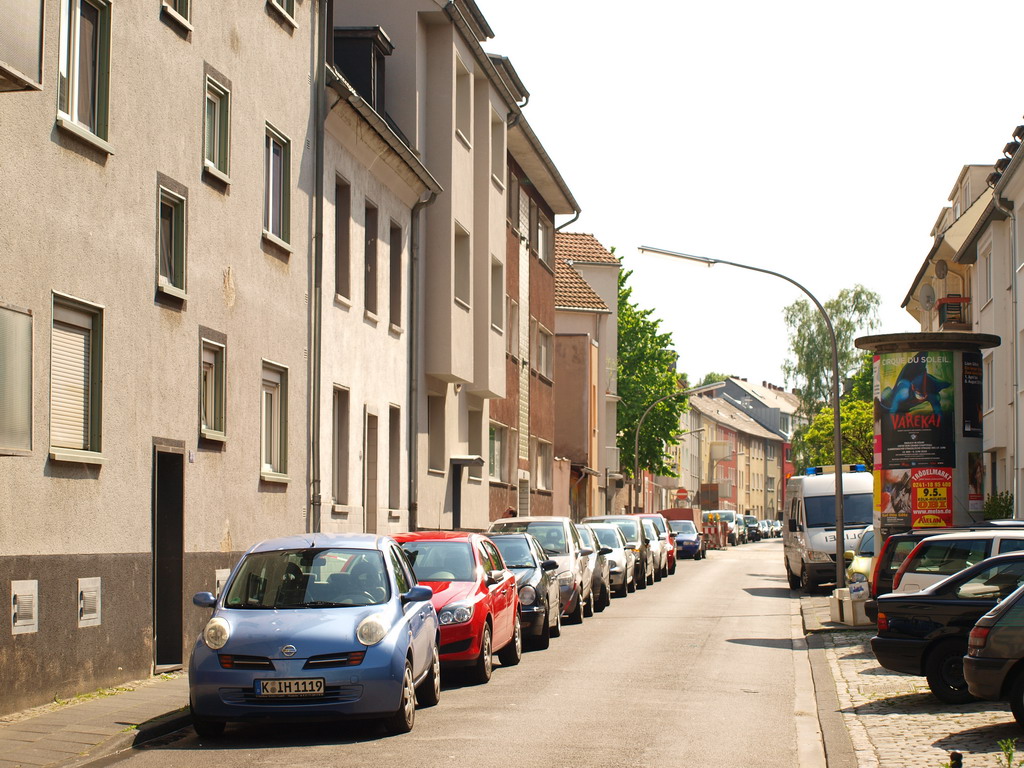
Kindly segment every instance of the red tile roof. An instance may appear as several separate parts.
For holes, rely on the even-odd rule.
[[[606,249],[592,234],[580,233],[569,233],[555,232],[555,253],[557,258],[568,259],[579,263],[620,265],[620,260]]]
[[[566,260],[556,257],[555,288],[555,306],[559,309],[578,309],[603,311],[608,312],[609,308],[579,273],[568,264]]]

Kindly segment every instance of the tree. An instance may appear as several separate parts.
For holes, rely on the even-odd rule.
[[[784,308],[784,318],[788,331],[791,358],[782,363],[787,385],[791,382],[801,390],[803,412],[809,419],[814,417],[822,407],[830,402],[831,392],[832,350],[827,329],[819,312],[808,300],[800,299]],[[878,323],[877,312],[880,301],[879,295],[858,284],[850,289],[843,289],[836,298],[824,303],[835,332],[841,383],[862,360],[861,354],[854,346],[854,338],[861,332],[874,329]]]
[[[873,402],[847,398],[840,403],[840,427],[842,438],[842,463],[858,463],[873,468],[874,427],[873,418]],[[794,453],[801,466],[825,466],[834,464],[834,413],[832,407],[824,407],[803,432],[800,446],[794,445]]]
[[[698,386],[707,386],[707,385],[725,381],[729,378],[729,374],[724,374],[713,372],[709,372],[703,377]]]
[[[618,394],[621,398],[617,410],[618,433],[617,440],[622,471],[631,476],[633,472],[636,427],[644,411],[653,403],[663,397],[668,397],[653,408],[644,420],[639,436],[638,467],[659,475],[674,476],[665,448],[678,443],[679,417],[687,409],[685,396],[674,397],[670,395],[685,390],[685,381],[675,370],[677,356],[672,347],[671,333],[658,332],[661,320],[652,317],[653,310],[640,308],[630,300],[632,289],[627,284],[632,271],[622,271],[619,277],[618,300]]]

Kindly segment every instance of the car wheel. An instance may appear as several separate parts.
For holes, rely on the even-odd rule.
[[[801,566],[800,583],[804,591],[809,594],[818,586],[810,577],[805,563]]]
[[[552,629],[550,625],[550,612],[545,612],[540,634],[531,640],[531,648],[538,650],[544,650],[548,648],[550,644],[550,639],[552,635]]]
[[[481,651],[479,656],[476,661],[470,669],[470,676],[473,682],[480,684],[486,683],[490,680],[493,668],[491,628],[489,624],[485,624],[481,639]]]
[[[659,567],[655,566],[653,573],[652,579],[652,583],[660,581],[662,578],[662,573],[663,569]]]
[[[1016,722],[1020,727],[1024,727],[1024,672],[1020,672],[1010,687],[1009,699],[1012,713]]]
[[[567,623],[572,624],[582,624],[584,616],[583,601],[581,593],[577,598],[575,606],[572,612],[567,615]]]
[[[655,582],[653,562],[651,568],[649,572],[645,569],[645,585],[653,585]]]
[[[517,613],[515,620],[512,638],[498,653],[499,660],[503,666],[515,666],[520,662],[522,655],[522,639],[521,620]]]
[[[617,587],[613,591],[613,595],[617,597],[625,597],[629,590],[629,584],[624,578],[622,585]]]
[[[384,728],[392,735],[408,733],[413,729],[415,718],[415,710],[416,696],[411,665],[407,660],[403,678],[401,699],[399,707],[395,713],[384,720]]]
[[[596,610],[599,612],[603,612],[606,607],[610,604],[609,591],[608,587],[606,585],[602,584],[598,599],[596,605]]]
[[[218,721],[212,721],[197,715],[190,702],[193,727],[198,736],[204,738],[217,738],[223,735],[226,723]]]
[[[585,603],[584,612],[584,616],[589,618],[593,616],[595,611],[595,592],[592,586],[589,598]]]
[[[559,637],[561,633],[561,611],[556,609],[555,614],[555,624],[550,626],[550,637]]]
[[[792,573],[787,559],[785,562],[786,575],[788,580],[789,588],[795,590],[800,588],[801,584],[800,578]]]
[[[431,669],[427,676],[416,690],[416,703],[424,707],[430,707],[436,705],[439,701],[441,690],[441,678],[439,656],[437,645],[435,644],[432,651]]]
[[[927,657],[924,664],[926,678],[931,691],[939,700],[949,704],[962,704],[975,700],[974,696],[970,694],[964,675],[963,666],[963,657],[967,650],[964,644],[954,641],[940,643]]]
[[[636,575],[634,570],[634,576],[626,585],[625,593],[632,593],[636,591],[637,587]]]
[[[668,571],[668,575],[674,575],[676,571],[676,559],[674,559],[671,566]]]

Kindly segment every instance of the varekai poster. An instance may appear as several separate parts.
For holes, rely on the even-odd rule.
[[[876,418],[881,424],[882,465],[887,469],[932,467],[949,469],[955,467],[954,420],[954,354],[951,350],[913,353],[883,353],[879,360],[879,397],[876,403]]]

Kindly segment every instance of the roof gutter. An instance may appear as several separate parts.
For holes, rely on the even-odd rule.
[[[1019,270],[1017,236],[1017,222],[1012,202],[1008,201],[1009,205],[1005,205],[999,193],[1005,185],[1003,181],[1006,177],[1005,173],[993,186],[993,206],[1009,218],[1011,299],[1012,305],[1011,318],[1017,318],[1019,297],[1018,278]],[[1013,450],[1012,492],[1015,499],[1019,498],[1020,438],[1020,417],[1015,407],[1014,412],[1012,436]],[[1012,333],[1013,383],[1014,403],[1018,401],[1017,394],[1019,390],[1021,374],[1018,333]]]

